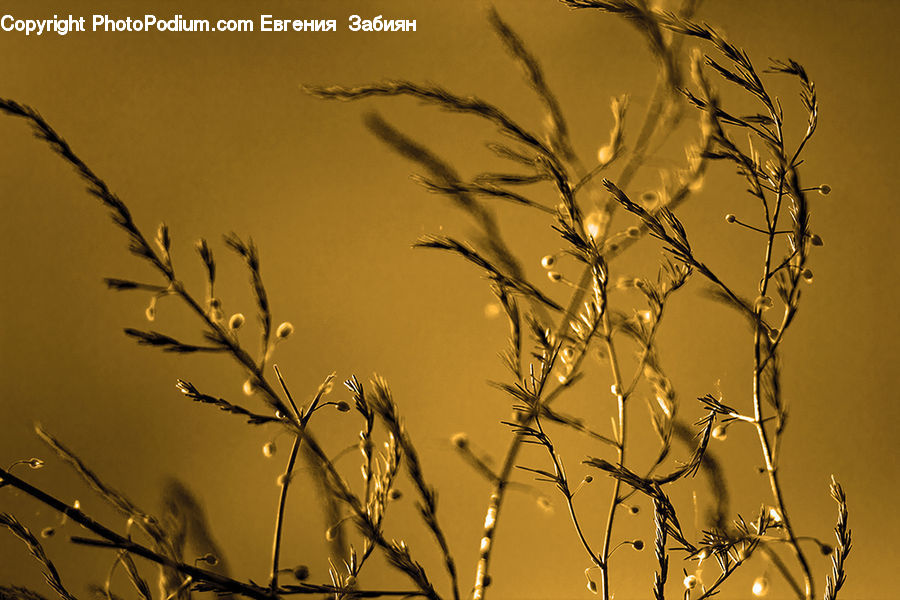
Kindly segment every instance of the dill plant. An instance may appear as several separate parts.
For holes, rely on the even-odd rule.
[[[38,426],[38,436],[126,520],[118,531],[28,482],[21,468],[42,468],[41,458],[19,460],[0,472],[0,487],[16,488],[82,526],[88,534],[71,536],[72,543],[109,549],[115,558],[105,583],[94,590],[99,597],[116,598],[111,574],[121,568],[140,598],[170,600],[205,591],[265,600],[284,596],[482,598],[490,594],[491,568],[504,504],[517,472],[527,473],[563,499],[575,541],[585,553],[587,592],[612,599],[617,581],[612,556],[620,547],[652,551],[656,564],[647,584],[648,597],[699,599],[715,596],[752,557],[768,561],[798,599],[817,598],[812,546],[832,558],[823,597],[836,598],[847,576],[844,569],[851,545],[846,496],[837,481],[830,488],[839,510],[833,545],[797,532],[778,469],[780,442],[787,431],[780,359],[781,346],[796,316],[804,286],[812,280],[811,250],[823,242],[812,230],[808,195],[830,193],[829,185],[803,186],[800,165],[819,118],[815,85],[803,66],[794,60],[772,60],[763,70],[715,29],[694,19],[696,3],[688,1],[676,13],[657,9],[640,0],[562,0],[570,8],[601,11],[623,17],[644,35],[659,64],[658,82],[644,119],[630,143],[626,126],[627,97],[612,99],[613,128],[592,162],[577,156],[562,105],[549,87],[538,59],[496,11],[489,12],[490,23],[546,113],[543,130],[521,123],[493,103],[431,84],[392,80],[354,86],[303,86],[303,92],[326,101],[408,96],[430,106],[487,121],[502,135],[488,146],[510,169],[465,178],[452,164],[378,114],[369,114],[364,123],[375,136],[422,171],[414,177],[427,191],[447,197],[477,225],[469,241],[445,235],[422,236],[414,247],[455,254],[484,275],[509,326],[508,343],[501,353],[509,378],[496,383],[512,407],[507,448],[497,469],[477,454],[467,434],[453,436],[452,445],[491,484],[476,564],[458,566],[424,464],[386,380],[376,377],[366,385],[353,376],[344,382],[350,400],[334,400],[335,374],[326,377],[307,406],[298,405],[285,378],[273,362],[278,344],[294,334],[292,323],[275,324],[255,242],[230,233],[223,242],[246,266],[257,313],[258,349],[246,347],[236,333],[247,325],[245,314],[224,315],[216,289],[217,260],[210,242],[200,239],[194,246],[204,270],[203,294],[194,293],[175,270],[169,228],[164,224],[149,236],[134,220],[128,207],[34,108],[0,98],[0,112],[29,122],[37,137],[74,168],[129,240],[129,251],[157,272],[157,282],[107,278],[109,289],[150,295],[145,317],[155,323],[157,300],[173,296],[197,318],[205,341],[192,344],[151,328],[127,328],[124,333],[140,344],[179,354],[207,353],[228,355],[245,372],[244,394],[262,399],[266,410],[205,393],[185,378],[175,384],[185,398],[239,417],[252,426],[280,427],[291,439],[274,517],[270,569],[264,579],[240,580],[229,575],[221,548],[191,559],[184,550],[187,521],[203,514],[190,492],[176,484],[166,492],[169,506],[161,517],[144,510],[107,483],[64,444]],[[714,298],[732,309],[752,330],[751,394],[731,400],[710,392],[696,399],[703,416],[693,426],[677,418],[680,400],[664,367],[657,339],[669,301],[691,279],[703,280]],[[744,296],[696,250],[676,210],[700,188],[704,175],[719,163],[735,168],[759,212],[754,221],[728,213],[725,222],[758,237],[762,259],[754,298]],[[329,523],[330,581],[310,582],[307,566],[285,567],[281,560],[286,502],[300,460],[304,461],[323,490],[322,504]],[[708,445],[732,426],[754,430],[770,491],[753,517],[728,514],[724,479]],[[541,259],[548,281],[532,281],[518,254],[505,239],[491,203],[507,202],[538,215],[558,234],[561,249]],[[438,550],[448,583],[437,584],[412,547],[388,533],[384,519],[402,476],[410,481],[420,519]],[[361,425],[357,442],[362,456],[361,481],[350,482],[308,425],[325,407],[354,414]],[[655,146],[691,114],[700,124],[682,167],[669,170],[658,189],[635,198],[628,189]],[[612,418],[611,428],[596,428],[556,407],[583,382],[591,352],[599,356],[612,385],[592,394]],[[682,526],[685,510],[672,500],[670,490],[703,471],[713,480],[715,517],[697,539]],[[15,517],[4,512],[0,524],[23,543],[42,568],[50,589],[63,600],[74,599],[37,536]],[[795,118],[767,88],[771,77],[791,77],[800,92],[805,133],[791,146],[784,131]],[[654,278],[634,277],[617,269],[618,258],[637,244],[656,244],[665,255]],[[613,481],[601,531],[585,528],[584,513],[599,509],[576,502],[577,492],[603,474]],[[643,395],[656,441],[653,460],[641,465],[632,459],[631,420]],[[616,525],[638,496],[653,506],[650,540],[617,538]],[[376,552],[407,579],[407,588],[366,588],[362,570]],[[567,429],[585,442],[581,463],[593,473],[573,482],[554,438]],[[737,113],[719,98],[718,82],[736,87],[757,106],[751,114]],[[36,600],[43,596],[25,588],[3,586],[1,597]],[[641,301],[629,312],[612,297],[620,290],[631,290]],[[760,576],[750,591],[757,596],[767,595],[770,581]],[[145,578],[151,562],[159,568],[158,591]],[[628,225],[613,231],[615,213],[628,213]],[[714,577],[699,577],[702,562],[716,565]],[[542,450],[540,461],[522,451],[529,443]],[[577,266],[577,278],[564,275],[563,262]],[[698,46],[685,61],[685,42]],[[690,447],[684,456],[674,442]],[[273,457],[274,443],[263,449]]]

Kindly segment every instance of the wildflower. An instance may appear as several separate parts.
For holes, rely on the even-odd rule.
[[[243,325],[245,321],[245,316],[241,313],[236,313],[231,316],[229,320],[229,328],[232,330],[236,330],[240,329]]]
[[[768,594],[768,581],[766,577],[760,576],[755,579],[752,585],[752,593],[757,597],[762,597]]]
[[[725,221],[728,223],[735,223],[737,219],[735,215],[730,213],[725,216]]]
[[[818,191],[821,195],[826,196],[831,193],[832,189],[830,185],[825,184],[818,186]]]
[[[266,458],[270,458],[276,454],[277,448],[275,442],[269,441],[264,445],[262,450],[263,454]]]
[[[552,255],[545,255],[541,260],[541,264],[543,268],[548,269],[552,268],[556,263],[556,257]]]
[[[451,438],[451,443],[456,447],[460,449],[464,449],[468,447],[469,443],[469,439],[468,434],[463,432],[455,433]]]
[[[279,339],[284,339],[288,337],[293,333],[294,329],[293,325],[289,322],[282,322],[278,327],[276,331],[276,337]]]

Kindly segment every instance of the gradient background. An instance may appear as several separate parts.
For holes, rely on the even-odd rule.
[[[448,438],[465,430],[480,450],[499,458],[508,443],[509,400],[484,382],[507,377],[495,355],[505,342],[506,323],[484,317],[491,295],[478,273],[458,259],[408,249],[415,237],[440,230],[464,236],[471,228],[444,199],[428,195],[407,178],[411,166],[366,133],[359,116],[376,107],[390,121],[450,159],[466,175],[501,167],[481,143],[499,138],[488,125],[399,98],[345,105],[314,100],[299,93],[299,83],[359,83],[392,77],[438,82],[460,93],[476,93],[539,129],[541,110],[488,26],[483,2],[269,2],[260,10],[241,2],[132,2],[126,13],[119,2],[68,3],[5,1],[1,12],[42,19],[55,13],[255,18],[261,13],[339,21],[338,33],[228,34],[96,34],[32,37],[0,33],[0,94],[37,108],[124,200],[148,234],[164,219],[171,227],[183,279],[199,293],[203,279],[191,243],[202,235],[214,242],[226,312],[254,313],[242,265],[224,251],[219,235],[232,230],[257,239],[276,322],[291,320],[297,331],[275,357],[297,395],[306,399],[328,372],[365,379],[375,370],[388,378],[435,487],[466,591],[471,584],[489,486],[456,456]],[[25,122],[0,118],[0,200],[2,207],[0,314],[0,463],[40,455],[49,465],[26,478],[118,527],[122,524],[31,433],[38,420],[147,511],[157,509],[161,481],[174,474],[200,494],[237,578],[266,579],[278,477],[286,452],[265,460],[259,448],[276,433],[185,401],[174,388],[175,378],[189,379],[206,392],[242,401],[240,372],[221,356],[177,357],[138,347],[120,333],[123,327],[146,327],[143,295],[110,293],[101,277],[147,278],[148,269],[124,251],[124,239],[69,168],[32,136]],[[833,186],[829,197],[813,196],[812,227],[826,242],[810,259],[815,278],[784,349],[784,386],[791,414],[781,458],[785,490],[798,531],[831,541],[836,512],[827,490],[832,472],[847,490],[854,541],[844,598],[891,597],[900,541],[897,453],[896,182],[896,26],[900,5],[891,1],[743,2],[707,2],[701,13],[763,65],[767,55],[801,60],[817,83],[821,107],[820,129],[807,153],[804,184]],[[653,62],[640,36],[614,16],[570,11],[552,1],[506,0],[495,5],[540,58],[566,112],[577,149],[589,162],[609,135],[608,97],[631,92],[631,140],[654,82]],[[661,337],[663,363],[684,400],[721,389],[728,403],[747,408],[753,340],[738,316],[703,298],[698,277],[673,302]],[[532,494],[510,494],[500,526],[491,598],[589,597],[582,571],[588,565],[557,498],[552,513],[539,509]],[[762,254],[758,239],[723,222],[725,212],[757,218],[729,166],[715,164],[702,192],[680,211],[699,253],[745,294],[751,294]],[[292,487],[283,564],[309,564],[314,582],[327,581],[322,520],[309,484]],[[732,509],[748,516],[768,499],[754,436],[736,429],[715,449],[731,471]],[[78,533],[70,525],[45,545],[74,593],[104,578],[113,555],[101,550],[74,551],[62,534]],[[560,247],[545,221],[504,205],[505,234],[538,282],[540,257]],[[445,581],[428,535],[412,515],[411,493],[387,520],[389,536],[407,540],[440,587]],[[621,548],[613,564],[616,598],[648,597],[654,556]],[[32,586],[45,594],[37,567],[17,540],[0,538],[0,583]],[[607,371],[597,367],[569,408],[584,411],[601,428],[608,419],[607,393]],[[416,33],[349,33],[345,19],[355,13],[418,20]],[[315,425],[333,452],[354,443],[360,423],[350,415],[323,413]],[[0,490],[0,510],[14,512],[35,531],[56,523],[57,516],[8,490]],[[597,544],[608,501],[609,483],[601,477],[577,501]],[[153,328],[188,338],[199,329],[175,303],[161,302]],[[614,266],[613,275],[653,273],[660,249],[652,243]],[[584,473],[578,460],[605,449],[560,436],[561,451],[574,481]],[[653,538],[650,509],[618,521],[616,539]],[[680,154],[660,154],[631,188],[637,193],[657,184],[656,168],[678,164]],[[755,561],[720,597],[742,598],[765,565]],[[403,579],[374,564],[361,585],[406,585]],[[691,485],[706,493],[700,478],[674,497],[692,533]],[[803,120],[793,86],[773,84],[797,119]],[[830,565],[809,547],[820,590]],[[648,424],[638,401],[631,421],[636,432]],[[544,454],[523,454],[523,463],[543,467]],[[670,570],[675,596],[681,566],[674,558]],[[355,453],[340,462],[352,475],[358,466]]]

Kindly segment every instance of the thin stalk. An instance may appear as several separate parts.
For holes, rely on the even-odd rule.
[[[283,525],[288,489],[293,476],[293,471],[297,456],[299,450],[302,442],[302,434],[295,435],[288,462],[284,473],[281,479],[281,489],[278,508],[273,545],[271,577],[270,584],[270,589],[275,590],[278,586],[279,563]]]
[[[616,391],[618,410],[618,419],[616,437],[618,466],[624,468],[625,457],[626,423],[625,398],[620,370],[612,338],[612,331],[605,301],[602,319],[604,328],[604,337],[611,370]],[[603,539],[603,544],[600,556],[601,563],[599,567],[601,575],[601,597],[605,600],[610,600],[609,564],[610,546],[614,521],[617,509],[621,501],[620,497],[621,483],[620,478],[615,478]]]
[[[763,364],[774,358],[775,348],[769,349],[769,355],[764,359],[762,355],[764,343],[762,321],[762,308],[756,310],[757,319],[754,331],[754,364],[753,387],[754,422],[762,449],[773,499],[781,517],[784,530],[787,534],[790,545],[803,571],[805,594],[798,597],[812,600],[815,594],[813,580],[808,562],[800,546],[786,510],[782,488],[779,481],[776,461],[763,416],[760,380],[764,370]],[[764,296],[768,287],[772,255],[778,218],[783,198],[784,176],[779,181],[775,208],[770,227],[765,255],[764,275],[760,285],[760,293]]]

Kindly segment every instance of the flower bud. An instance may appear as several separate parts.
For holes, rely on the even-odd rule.
[[[276,337],[279,339],[284,339],[288,337],[293,333],[294,329],[293,325],[289,322],[282,322],[278,327],[276,331]]]

